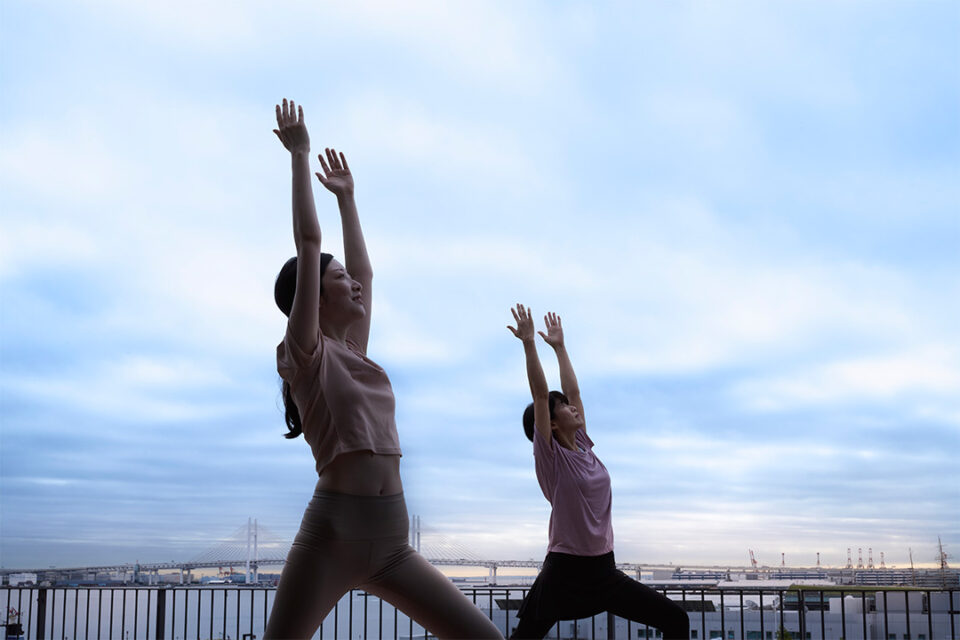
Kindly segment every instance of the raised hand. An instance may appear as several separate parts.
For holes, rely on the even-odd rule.
[[[325,148],[326,161],[323,154],[319,154],[319,159],[324,173],[316,172],[317,177],[323,185],[327,189],[338,197],[351,196],[354,191],[354,182],[347,162],[343,153],[337,153],[334,149]]]
[[[517,304],[516,307],[511,309],[517,325],[516,329],[509,325],[507,327],[513,334],[517,338],[525,342],[534,340],[534,325],[532,316],[528,310],[521,304]]]
[[[538,330],[539,334],[547,344],[555,349],[564,345],[563,331],[560,317],[552,312],[550,312],[544,316],[544,321],[547,328],[547,333]]]
[[[287,150],[292,153],[301,152],[309,153],[310,147],[309,136],[304,121],[302,106],[297,107],[292,100],[283,99],[282,106],[278,104],[276,110],[278,129],[273,130]]]

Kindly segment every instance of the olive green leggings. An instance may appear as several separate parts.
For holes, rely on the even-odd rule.
[[[390,496],[358,496],[326,492],[317,490],[306,510],[300,528],[285,563],[264,637],[270,639],[311,638],[331,609],[349,589],[360,588],[389,602],[439,638],[503,638],[493,623],[446,577],[409,546],[407,536],[409,523],[403,493]]]

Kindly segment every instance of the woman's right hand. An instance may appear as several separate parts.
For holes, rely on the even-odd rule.
[[[535,336],[534,325],[531,313],[521,304],[517,304],[516,307],[511,309],[517,325],[516,329],[509,325],[507,327],[513,334],[517,338],[524,342],[533,341]]]
[[[276,109],[278,128],[273,130],[287,150],[293,153],[309,153],[310,149],[309,136],[304,121],[302,106],[297,107],[292,100],[283,99],[282,106],[277,104]]]

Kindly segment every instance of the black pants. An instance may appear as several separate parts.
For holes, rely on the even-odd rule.
[[[607,611],[617,616],[660,629],[665,640],[687,640],[689,636],[689,621],[687,613],[674,601],[616,569],[613,552],[601,556],[587,557],[552,552],[547,554],[543,567],[519,611],[520,622],[511,639],[542,639],[557,621],[585,618]]]

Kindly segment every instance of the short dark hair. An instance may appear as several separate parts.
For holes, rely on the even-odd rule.
[[[531,402],[524,411],[522,421],[525,434],[528,439],[533,443],[535,426],[534,415],[534,403]],[[555,417],[555,408],[558,403],[565,404],[569,404],[568,398],[561,391],[549,391],[548,398],[549,415],[551,420]]]

